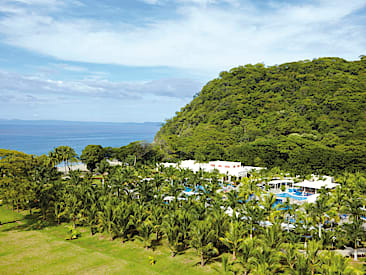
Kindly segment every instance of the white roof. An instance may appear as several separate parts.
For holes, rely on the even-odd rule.
[[[320,194],[313,194],[315,195],[311,195],[307,197],[306,202],[311,203],[315,203],[315,202]]]
[[[322,189],[320,188],[324,187],[328,189],[334,188],[339,185],[328,181],[312,181],[304,180],[303,182],[295,183],[294,186],[301,187],[317,189]]]
[[[279,179],[275,179],[277,180],[272,180],[269,182],[268,183],[268,184],[273,185],[279,184],[282,183],[291,183],[295,182],[291,179],[281,179],[283,180]]]

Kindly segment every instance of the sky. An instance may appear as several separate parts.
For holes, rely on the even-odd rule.
[[[311,1],[295,0],[87,0],[0,0],[0,119],[95,121],[126,122],[165,121],[191,101],[207,82],[217,77],[219,73],[240,65],[262,63],[268,66],[288,62],[328,56],[335,56],[357,61],[360,55],[366,55],[366,0],[315,0]]]

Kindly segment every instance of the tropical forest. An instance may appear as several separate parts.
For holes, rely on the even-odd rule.
[[[348,61],[335,57],[307,60],[266,67],[262,64],[240,66],[220,73],[219,77],[207,83],[191,102],[183,108],[173,118],[168,119],[154,139],[168,159],[195,159],[203,161],[222,159],[242,162],[247,165],[261,166],[269,168],[277,167],[298,173],[311,173],[330,174],[345,171],[360,171],[366,169],[366,57],[362,55],[359,61]]]

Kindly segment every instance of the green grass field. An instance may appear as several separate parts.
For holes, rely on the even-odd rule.
[[[2,206],[0,210],[0,246],[0,274],[132,274],[136,275],[141,274],[219,274],[213,268],[219,268],[220,263],[214,263],[202,268],[197,265],[199,260],[194,251],[190,250],[171,259],[169,249],[164,245],[157,247],[155,251],[143,249],[139,242],[128,242],[123,244],[118,240],[110,241],[100,234],[91,237],[89,230],[80,227],[82,234],[81,238],[71,241],[66,241],[67,230],[65,225],[44,224],[33,217],[11,211]],[[149,265],[149,255],[155,258],[157,264]]]

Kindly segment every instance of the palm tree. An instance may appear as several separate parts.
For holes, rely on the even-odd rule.
[[[110,240],[113,240],[113,226],[116,218],[115,213],[116,203],[115,199],[111,196],[109,196],[101,203],[102,209],[99,213],[99,226],[103,229],[107,231],[110,236]]]
[[[259,246],[261,245],[261,241],[255,237],[253,238],[247,238],[242,241],[240,248],[241,253],[239,255],[238,260],[237,260],[240,265],[242,265],[243,269],[245,275],[250,273],[250,272],[253,267],[252,262],[253,262],[252,258],[256,255],[256,251]]]
[[[306,257],[307,257],[311,272],[312,275],[314,275],[316,271],[320,269],[321,261],[321,255],[320,257],[321,249],[321,243],[318,242],[314,240],[310,240],[306,248]]]
[[[208,218],[209,218],[214,230],[218,240],[215,244],[215,247],[220,250],[220,246],[222,246],[222,241],[221,243],[220,238],[224,236],[228,229],[229,225],[228,221],[228,217],[224,212],[222,208],[218,205],[214,206],[213,206],[212,210]]]
[[[335,253],[335,252],[325,254],[322,258],[321,270],[321,274],[338,275],[347,275],[356,274],[356,273],[350,265],[349,263],[350,261],[351,260],[347,259],[341,255]]]
[[[332,204],[331,203],[329,193],[324,189],[323,188],[320,195],[317,199],[313,206],[312,213],[311,212],[314,221],[318,224],[318,229],[319,229],[318,233],[319,239],[322,239],[322,226],[324,225],[325,221],[331,217],[337,218],[337,214],[334,209]]]
[[[212,256],[217,254],[218,252],[217,248],[214,247],[212,240],[214,237],[215,232],[212,229],[211,225],[207,219],[199,221],[193,223],[191,231],[191,247],[196,250],[200,257],[201,266],[203,266],[207,260]]]
[[[344,224],[344,230],[346,231],[347,235],[346,235],[348,239],[354,243],[354,260],[357,261],[358,259],[358,250],[357,252],[359,242],[365,239],[365,230],[363,226],[363,223],[361,219],[356,219],[350,223]]]
[[[143,223],[142,222],[138,228],[137,228],[139,235],[136,236],[136,238],[142,241],[145,249],[147,250],[150,246],[151,248],[151,242],[153,234],[153,226],[149,220],[145,220]]]
[[[60,224],[60,218],[61,220],[62,216],[64,216],[66,211],[65,207],[65,203],[62,201],[56,201],[54,205],[54,213],[57,220],[57,223]]]
[[[252,274],[276,274],[280,269],[281,265],[279,261],[280,261],[280,256],[279,252],[275,251],[263,244],[262,246],[258,247],[255,252],[254,257],[251,258],[251,262],[254,266],[253,271],[252,269]]]
[[[271,214],[279,207],[277,205],[274,209],[274,205],[276,202],[276,196],[272,193],[268,193],[264,198],[261,202],[263,206],[264,210],[265,216],[267,216],[267,219],[269,222]]]
[[[335,207],[338,214],[339,217],[340,215],[340,214],[344,208],[344,201],[346,197],[346,195],[345,190],[341,187],[343,186],[337,186],[336,189],[333,190],[331,198],[331,202],[334,206]]]
[[[97,227],[98,219],[98,215],[99,211],[98,204],[96,203],[92,203],[87,209],[87,217],[88,223],[90,227],[91,231],[91,235],[94,235],[96,227]]]
[[[136,189],[138,196],[140,202],[145,203],[149,201],[153,198],[153,187],[148,180],[140,180],[136,185]]]
[[[312,239],[314,233],[313,230],[315,227],[313,226],[317,224],[314,224],[314,219],[312,218],[313,212],[314,214],[313,208],[313,204],[308,203],[304,203],[302,209],[296,212],[295,217],[296,215],[296,226],[295,231],[298,235],[303,236],[304,236],[304,246],[306,249],[307,243],[307,238],[310,234]]]
[[[159,241],[161,237],[162,233],[161,229],[163,221],[163,215],[164,213],[163,208],[157,205],[153,205],[151,209],[151,213],[149,217],[150,220],[153,226],[153,229],[155,233],[156,239],[156,241]]]
[[[65,196],[66,210],[69,216],[73,223],[73,227],[75,230],[76,226],[76,221],[79,217],[80,219],[80,214],[82,210],[83,201],[81,198],[81,189],[80,187],[82,183],[82,179],[80,176],[80,171],[70,171],[70,177],[69,184],[67,187]]]
[[[185,248],[188,248],[189,244],[189,236],[191,228],[192,221],[194,220],[196,215],[195,210],[191,209],[192,212],[181,210],[183,209],[179,209],[177,212],[177,219],[181,234],[182,240],[183,243]]]
[[[221,260],[221,265],[222,269],[214,268],[221,274],[232,274],[232,263],[229,262],[229,258],[228,255],[222,255]]]
[[[264,232],[264,243],[269,247],[272,249],[276,250],[280,250],[279,249],[283,243],[283,232],[280,224],[276,222],[271,226],[266,228]]]
[[[231,190],[231,191],[225,194],[226,198],[225,203],[226,206],[231,208],[233,210],[233,214],[232,216],[234,220],[236,217],[236,210],[239,204],[239,200],[242,199],[239,197],[239,193],[235,190]]]
[[[289,243],[285,245],[283,250],[280,253],[281,257],[285,264],[285,271],[287,271],[290,273],[294,273],[296,270],[296,266],[298,255],[297,249],[293,243]]]
[[[350,214],[350,218],[354,221],[362,219],[361,218],[361,216],[365,215],[365,211],[363,207],[364,206],[364,202],[363,197],[361,193],[355,193],[351,196],[353,197],[348,197],[345,201],[345,212],[348,214]]]
[[[249,229],[249,234],[251,239],[253,236],[253,232],[257,227],[258,229],[259,222],[263,220],[264,218],[264,209],[260,208],[256,200],[251,200],[246,203],[242,205],[240,210],[241,214],[245,220],[245,225],[247,225]]]
[[[60,146],[54,149],[54,154],[50,154],[50,157],[56,157],[59,163],[64,162],[65,168],[65,174],[67,171],[66,169],[69,168],[69,162],[77,161],[77,155],[74,150],[74,149],[68,146]]]
[[[297,253],[297,256],[295,270],[291,270],[290,273],[291,274],[298,275],[302,275],[309,274],[312,272],[311,267],[309,262],[309,258],[307,256],[300,253]]]
[[[162,226],[163,226],[163,230],[167,238],[168,242],[169,249],[171,250],[171,256],[174,257],[179,251],[182,245],[181,238],[182,240],[182,233],[181,233],[179,225],[177,221],[178,216],[176,212],[172,212],[165,216]]]
[[[243,242],[242,223],[238,221],[232,221],[230,224],[229,229],[230,230],[225,233],[225,237],[221,238],[220,239],[220,240],[224,245],[228,247],[231,252],[232,250],[232,258],[234,262],[240,249],[241,243]]]

